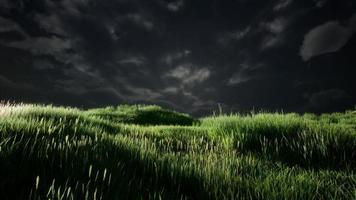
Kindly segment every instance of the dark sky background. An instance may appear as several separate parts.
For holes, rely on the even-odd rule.
[[[128,103],[141,103],[156,104],[193,114],[197,116],[217,110],[219,104],[225,112],[257,110],[304,112],[322,112],[341,111],[354,108],[356,101],[356,1],[350,0],[169,0],[0,0],[0,99],[19,102],[46,103],[74,106],[85,108]]]

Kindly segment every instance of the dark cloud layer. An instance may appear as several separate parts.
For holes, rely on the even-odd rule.
[[[257,1],[235,0],[218,1],[214,0],[141,0],[32,0],[0,0],[0,99],[29,102],[62,104],[83,107],[103,106],[124,103],[154,103],[198,115],[209,113],[218,109],[218,104],[226,111],[247,111],[252,109],[279,110],[302,112],[321,112],[338,111],[353,108],[356,103],[356,60],[354,56],[356,44],[356,4],[351,0],[340,1],[334,0],[316,0],[312,1],[280,0]]]

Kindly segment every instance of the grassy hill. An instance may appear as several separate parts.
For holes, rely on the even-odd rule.
[[[1,199],[277,199],[356,199],[356,111],[320,115],[304,114],[260,113],[245,115],[229,115],[213,116],[195,120],[188,115],[175,112],[156,106],[123,106],[86,110],[60,107],[33,105],[11,105],[1,104],[0,109],[0,191]]]

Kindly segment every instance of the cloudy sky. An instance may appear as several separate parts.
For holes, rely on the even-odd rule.
[[[85,108],[126,103],[151,103],[198,115],[209,113],[221,106],[224,111],[279,110],[298,112],[321,112],[340,111],[355,107],[356,100],[356,1],[350,0],[158,0],[0,0],[0,99],[20,102],[48,103],[81,107]]]

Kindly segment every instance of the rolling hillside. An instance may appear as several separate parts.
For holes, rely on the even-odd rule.
[[[188,115],[164,109],[158,106],[129,105],[85,110],[50,106],[21,104],[17,105],[0,104],[0,191],[1,199],[277,199],[356,199],[356,111],[340,113],[325,114],[318,116],[311,114],[258,113],[211,116],[199,119],[194,119]]]

